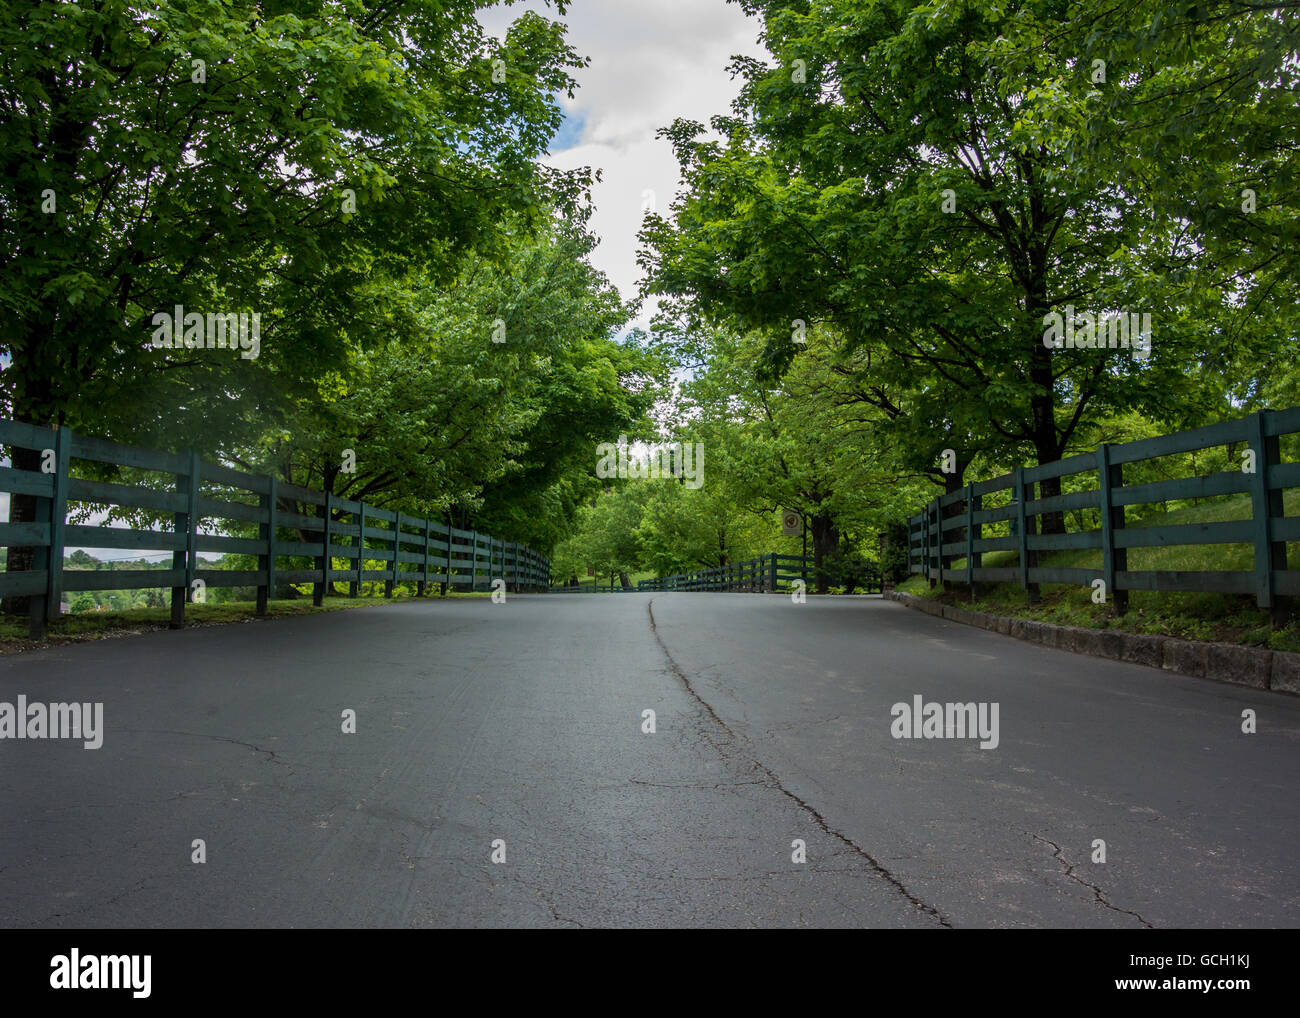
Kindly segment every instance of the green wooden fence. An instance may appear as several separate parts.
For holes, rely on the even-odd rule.
[[[347,582],[354,597],[363,581],[383,581],[387,598],[397,583],[415,583],[421,596],[429,582],[453,589],[486,590],[499,578],[514,592],[548,589],[549,560],[522,545],[285,483],[272,476],[254,475],[200,460],[196,454],[151,451],[73,434],[67,428],[49,429],[0,419],[0,445],[41,453],[43,472],[0,467],[0,492],[36,496],[36,521],[0,524],[0,546],[33,548],[32,568],[0,574],[0,596],[30,596],[30,630],[34,638],[42,636],[65,591],[171,588],[172,626],[184,625],[184,605],[197,588],[196,579],[211,587],[254,586],[257,590],[256,612],[262,614],[277,584],[315,583],[314,603],[321,604],[329,583]],[[169,570],[81,570],[64,568],[64,553],[67,546],[172,552]],[[122,507],[171,516],[171,529],[146,530],[67,523],[69,503],[105,508]],[[79,460],[149,471],[162,480],[131,484],[95,481],[76,476],[71,464]],[[257,555],[257,569],[242,571],[202,568],[198,555],[204,552]],[[229,536],[240,525],[258,536]]]
[[[1300,571],[1288,569],[1285,542],[1300,540],[1300,517],[1285,517],[1283,489],[1300,486],[1300,462],[1281,462],[1280,437],[1300,433],[1300,408],[1258,413],[1236,420],[1128,443],[1100,446],[1097,450],[976,482],[931,501],[908,525],[909,572],[927,576],[931,582],[1016,582],[1036,601],[1041,583],[1094,586],[1100,578],[1107,601],[1122,613],[1126,608],[1129,590],[1238,593],[1255,596],[1258,606],[1271,609],[1276,621],[1284,614],[1283,598],[1300,593]],[[1252,570],[1130,570],[1128,563],[1129,548],[1213,544],[1241,544],[1253,547]],[[1250,518],[1217,522],[1126,526],[1126,506],[1233,495],[1248,495]],[[1125,484],[1125,469],[1163,457],[1222,447],[1240,447],[1240,468],[1216,473]],[[1074,549],[1100,550],[1100,568],[1058,568],[1038,565],[1039,553]],[[1078,510],[1095,510],[1100,526],[1061,533],[1042,533],[1043,514],[1078,514]],[[982,555],[994,551],[1016,552],[1015,565],[982,566]],[[1068,482],[1059,494],[1041,497],[1042,482],[1054,477]],[[999,492],[1010,492],[1009,500],[994,509],[984,505]],[[1006,522],[1009,534],[987,537],[985,528]]]
[[[773,553],[758,558],[693,572],[638,581],[638,589],[644,591],[738,591],[771,592],[791,589],[794,580],[801,579],[807,584],[815,573],[813,557],[808,557]],[[875,574],[868,578],[862,588],[868,591],[880,589],[880,576]]]

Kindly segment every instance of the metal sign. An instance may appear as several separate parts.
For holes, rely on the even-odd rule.
[[[802,532],[802,520],[801,516],[798,512],[790,510],[785,510],[782,514],[782,532],[783,536],[799,536]]]

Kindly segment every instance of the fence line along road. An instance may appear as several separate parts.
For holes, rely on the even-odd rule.
[[[550,591],[554,593],[586,593],[609,592],[620,592],[626,590],[630,590],[634,588],[625,588],[618,584],[609,584],[605,585],[595,582],[589,583],[565,584],[551,586]]]
[[[807,579],[808,573],[813,572],[812,557],[773,554],[723,566],[692,572],[639,580],[635,588],[591,583],[553,586],[552,592],[582,593],[640,591],[676,591],[737,590],[760,592],[776,590],[782,581],[788,586],[795,579]]]
[[[1300,571],[1287,568],[1286,542],[1300,540],[1300,517],[1285,517],[1283,489],[1300,486],[1300,462],[1282,462],[1279,438],[1300,432],[1300,407],[1277,411],[1263,411],[1241,419],[1122,444],[1102,444],[1097,450],[973,483],[931,501],[922,512],[908,521],[908,570],[935,582],[1017,582],[1037,601],[1042,582],[1091,586],[1102,579],[1106,596],[1120,613],[1126,610],[1129,590],[1237,593],[1250,594],[1280,622],[1285,615],[1284,598],[1300,593]],[[1243,543],[1253,547],[1254,564],[1251,570],[1130,570],[1127,555],[1129,548]],[[1126,527],[1126,506],[1248,493],[1251,518],[1216,522]],[[1125,469],[1173,455],[1241,444],[1240,467],[1216,473],[1125,484]],[[1039,520],[1046,514],[1066,513],[1096,510],[1099,528],[1042,534]],[[1100,569],[1039,566],[1038,553],[1078,549],[1101,551]],[[981,563],[983,552],[1016,551],[1018,564],[986,568]],[[1064,487],[1088,486],[1041,498],[1043,481],[1060,478]],[[998,492],[1010,492],[1008,501],[997,508],[985,508],[985,499]],[[984,536],[983,527],[1006,523],[1006,536]]]
[[[52,429],[0,419],[0,446],[37,451],[42,460],[42,472],[0,467],[0,492],[36,497],[35,521],[0,524],[0,546],[33,548],[31,568],[0,574],[0,596],[29,596],[31,637],[41,638],[65,591],[171,588],[171,625],[183,626],[185,604],[199,580],[211,587],[256,586],[256,613],[263,614],[277,584],[314,583],[314,604],[321,605],[329,583],[346,581],[354,597],[363,581],[383,581],[389,598],[395,584],[415,582],[420,596],[429,582],[454,589],[485,590],[498,578],[516,592],[548,589],[549,560],[523,545],[282,482],[273,476],[256,475],[205,462],[192,452],[178,454],[142,449]],[[170,570],[65,570],[63,557],[67,546],[173,552]],[[140,510],[159,520],[171,515],[171,529],[132,529],[67,523],[69,503]],[[161,474],[160,481],[126,484],[91,480],[71,474],[73,459]],[[257,556],[257,569],[243,571],[200,568],[200,552]],[[198,532],[206,519],[210,530],[246,530],[249,536]],[[347,567],[334,569],[335,559],[344,559]]]
[[[789,591],[794,580],[800,579],[807,583],[808,576],[815,573],[812,557],[773,553],[740,562],[693,572],[642,580],[638,582],[638,590],[651,591],[730,591],[775,592],[783,588]],[[859,586],[866,592],[880,592],[880,574],[873,569]]]

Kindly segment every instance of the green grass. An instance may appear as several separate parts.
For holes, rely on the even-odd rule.
[[[24,616],[0,615],[0,653],[13,653],[53,645],[102,639],[168,629],[170,622],[170,607],[68,614],[61,615],[51,620],[46,639],[39,641],[28,640],[28,619]],[[327,597],[322,607],[313,606],[311,598],[269,601],[266,619],[309,615],[414,600],[396,591],[392,600],[381,597]],[[222,603],[186,604],[185,626],[242,623],[260,620],[254,613],[255,603],[250,601],[233,601]],[[490,592],[454,592],[445,596],[456,599],[491,597]]]
[[[1118,617],[1111,606],[1093,604],[1091,587],[1041,584],[1042,602],[1028,606],[1024,589],[1015,583],[985,584],[974,600],[965,584],[953,583],[947,592],[940,585],[932,590],[924,578],[915,575],[896,587],[899,591],[981,611],[1060,624],[1266,647],[1300,652],[1300,615],[1293,614],[1284,625],[1273,627],[1266,611],[1256,608],[1253,597],[1227,594],[1129,591],[1129,611]],[[1128,549],[1128,569],[1193,571],[1244,570],[1253,569],[1253,546],[1240,544],[1172,546]],[[1237,496],[1147,517],[1132,527],[1227,521],[1250,518],[1250,499]],[[1038,564],[1051,567],[1102,569],[1100,550],[1073,550],[1039,554]],[[988,567],[1015,565],[1017,558],[1015,551],[985,552],[980,563]],[[1286,515],[1300,514],[1299,490],[1285,493]],[[952,562],[953,570],[965,568],[965,559]],[[1288,545],[1288,558],[1294,563],[1295,545]]]

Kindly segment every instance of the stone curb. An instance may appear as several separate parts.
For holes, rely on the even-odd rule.
[[[1154,667],[1184,675],[1300,695],[1300,654],[1231,644],[1184,640],[1170,637],[1066,626],[969,610],[889,590],[882,597],[935,616],[1057,649]]]

